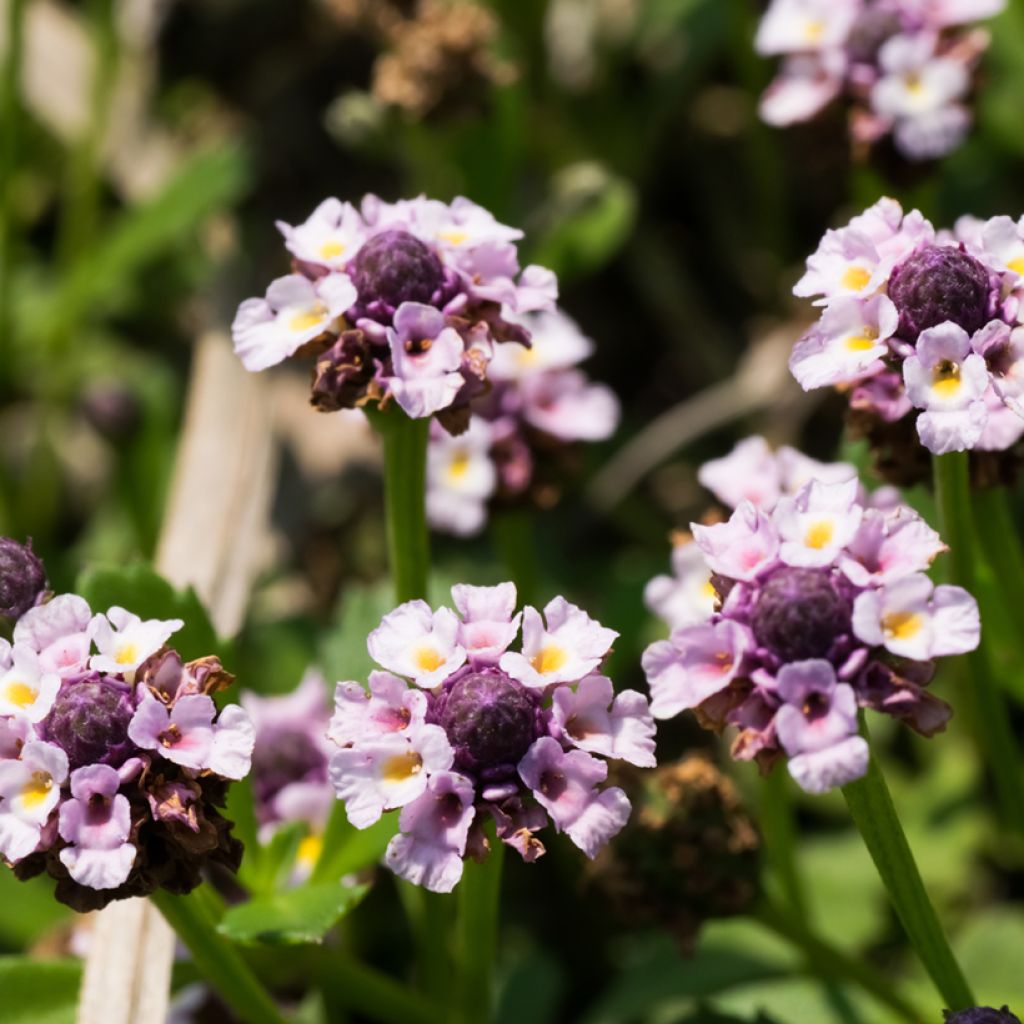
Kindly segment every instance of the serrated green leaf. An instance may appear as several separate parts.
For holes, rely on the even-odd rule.
[[[83,965],[77,960],[36,961],[23,957],[0,957],[0,1018],[4,1024],[75,1024],[76,1006]]]
[[[252,900],[228,910],[218,926],[220,933],[233,941],[245,944],[288,945],[319,943],[333,926],[360,901],[368,890],[367,886],[348,887],[328,883],[314,885],[308,884]]]
[[[221,647],[206,611],[193,588],[178,592],[148,565],[139,563],[125,567],[96,566],[81,572],[76,584],[76,592],[85,598],[95,612],[103,612],[112,606],[118,605],[143,618],[181,618],[186,625],[173,637],[174,648],[187,660],[219,652]]]

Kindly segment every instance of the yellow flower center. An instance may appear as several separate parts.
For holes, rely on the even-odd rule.
[[[294,314],[288,322],[289,329],[295,332],[305,332],[321,324],[327,314],[327,306],[322,302],[317,302],[314,306],[300,313]]]
[[[1024,276],[1024,255],[1008,262],[1007,266],[1009,270],[1013,271],[1019,275]]]
[[[904,80],[907,91],[913,96],[920,96],[924,91],[924,86],[919,74],[915,72],[911,72],[905,76]]]
[[[840,282],[843,288],[853,291],[860,291],[868,284],[871,278],[870,272],[863,267],[855,266],[850,266],[843,274]]]
[[[133,663],[137,661],[138,650],[135,644],[129,642],[118,647],[115,656],[115,662],[120,665],[125,665]]]
[[[826,26],[822,20],[810,20],[805,23],[804,30],[804,38],[807,43],[816,43],[820,41],[824,34]]]
[[[832,521],[822,520],[813,523],[806,529],[804,540],[805,546],[817,550],[821,549],[831,542],[834,532],[834,525]]]
[[[53,786],[53,780],[47,772],[37,771],[32,776],[21,792],[22,804],[27,808],[36,807],[46,799]]]
[[[323,848],[323,836],[316,833],[310,833],[301,840],[297,852],[297,861],[305,867],[313,867],[318,861]]]
[[[414,656],[414,661],[418,669],[425,672],[433,672],[444,664],[445,660],[436,649],[425,644],[417,649]]]
[[[849,351],[856,352],[866,351],[876,346],[877,340],[877,335],[866,329],[863,334],[855,336],[848,337],[845,342],[845,346]]]
[[[465,243],[469,237],[468,233],[457,229],[448,229],[438,233],[438,237],[443,241],[455,246],[459,246]]]
[[[331,259],[339,257],[345,252],[346,246],[338,240],[331,240],[322,244],[319,251],[321,257],[325,259]]]
[[[4,691],[6,700],[18,707],[23,708],[32,705],[38,696],[38,690],[23,682],[19,681],[12,681],[7,684]]]
[[[414,751],[410,751],[390,758],[382,766],[382,777],[384,781],[395,783],[406,781],[419,773],[422,769],[422,757]]]
[[[709,600],[713,600],[717,599],[717,592],[709,577],[702,585],[700,592],[702,597]]]
[[[899,640],[908,640],[915,636],[923,626],[923,619],[919,614],[907,611],[892,612],[884,617],[882,624],[885,635],[888,639]]]
[[[932,389],[941,399],[949,399],[956,395],[961,388],[960,365],[948,360],[943,360],[934,368]]]
[[[531,664],[536,671],[542,675],[556,671],[563,667],[569,659],[568,652],[554,644],[544,647],[531,658]]]
[[[467,474],[471,460],[469,454],[464,451],[460,451],[455,454],[450,463],[447,471],[450,479],[454,481],[459,481]]]

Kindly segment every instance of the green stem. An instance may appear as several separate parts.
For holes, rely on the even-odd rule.
[[[540,571],[530,509],[522,507],[500,509],[493,514],[490,525],[492,545],[502,564],[505,573],[516,585],[520,604],[534,604],[537,599],[538,586]]]
[[[788,907],[803,918],[807,915],[807,904],[797,861],[794,810],[788,774],[778,768],[762,779],[759,821],[764,835],[764,846],[770,867],[777,880]]]
[[[458,888],[457,959],[458,966],[457,1007],[455,1019],[460,1024],[491,1024],[494,1010],[493,975],[496,956],[504,843],[497,840],[492,826],[488,831],[491,848],[488,857],[482,864],[467,858],[464,874]]]
[[[842,790],[851,814],[885,886],[890,900],[915,951],[949,1010],[960,1010],[977,1005],[970,988],[953,954],[926,890],[899,819],[883,775],[872,752],[866,776],[844,786]],[[868,736],[862,713],[862,732]]]
[[[905,1019],[916,1024],[926,1019],[928,1015],[917,1009],[895,991],[893,980],[866,961],[852,957],[823,941],[805,925],[801,914],[786,910],[769,900],[763,899],[750,915],[762,925],[790,943],[803,953],[814,975],[839,981],[852,981]]]
[[[1010,505],[1008,492],[1005,487],[984,487],[972,494],[973,508],[977,522],[984,528],[977,530],[977,537],[984,551],[986,563],[991,569],[1001,591],[1000,598],[1008,609],[1024,609],[1024,551]]]
[[[174,895],[160,889],[149,897],[190,951],[197,969],[228,1006],[247,1024],[285,1024],[285,1019],[268,993],[244,961],[238,949],[216,932],[214,901],[209,899],[204,885],[188,896]]]
[[[13,181],[18,163],[21,114],[19,94],[26,0],[8,0],[6,33],[7,46],[0,83],[0,122],[3,126],[0,136],[0,365],[7,367],[6,378],[10,365],[9,360],[13,322],[11,303],[13,294],[12,279],[14,263],[14,206]]]
[[[396,406],[385,412],[373,411],[369,417],[382,438],[384,453],[384,497],[389,554],[397,601],[403,602],[427,596],[429,568],[429,541],[425,509],[426,483],[426,457],[430,418],[410,419]]]
[[[1020,784],[1022,763],[1003,692],[996,681],[988,647],[984,642],[975,650],[967,654],[968,681],[962,692],[977,747],[994,785],[1003,821],[1019,835],[1024,836],[1024,788]],[[966,589],[980,599],[975,562],[984,546],[977,542],[972,510],[967,453],[951,453],[933,458],[933,473],[942,538],[949,546],[950,581]],[[996,524],[985,523],[985,530],[995,536]],[[1006,567],[999,569],[993,564],[993,572],[1005,572]],[[999,563],[1005,556],[993,560]]]
[[[412,929],[416,947],[417,983],[428,996],[440,1003],[450,1001],[450,992],[452,965],[448,941],[451,931],[451,925],[448,898],[399,879],[399,896]]]

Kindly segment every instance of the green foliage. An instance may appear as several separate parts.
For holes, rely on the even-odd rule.
[[[233,941],[244,944],[293,945],[321,942],[328,931],[361,900],[367,890],[366,886],[347,887],[335,884],[304,885],[259,897],[229,909],[224,915],[218,927],[221,934]]]
[[[38,961],[23,957],[0,956],[0,1018],[6,1024],[74,1024],[76,1017],[76,1003],[82,975],[82,963],[77,960]]]

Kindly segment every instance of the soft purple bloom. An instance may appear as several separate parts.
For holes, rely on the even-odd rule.
[[[804,790],[813,793],[823,792],[862,776],[866,770],[869,754],[866,741],[857,734],[857,704],[853,689],[845,683],[838,683],[833,666],[823,659],[788,664],[779,673],[777,684],[779,697],[785,702],[775,716],[775,727],[780,743],[790,756],[789,771]]]
[[[715,609],[717,598],[703,551],[688,537],[674,545],[671,560],[673,576],[661,575],[652,578],[644,588],[644,603],[652,613],[666,622],[671,630],[708,621]]]
[[[799,53],[788,56],[783,60],[780,72],[762,95],[758,108],[761,118],[769,125],[781,127],[809,120],[839,95],[842,87],[846,63],[842,56],[833,50],[820,53]]]
[[[244,709],[237,705],[228,705],[221,712],[214,726],[211,751],[205,768],[226,779],[239,780],[249,774],[255,741],[255,731],[252,721]]]
[[[880,585],[894,581],[907,574],[927,571],[935,557],[948,549],[936,532],[921,517],[905,506],[901,506],[893,515],[871,509],[866,512],[857,533],[839,559],[839,566],[846,576],[858,586]]]
[[[859,5],[857,0],[773,0],[758,28],[755,46],[760,55],[774,55],[797,51],[810,51],[834,49],[842,44],[857,15]]]
[[[618,635],[615,631],[603,627],[581,609],[558,596],[545,606],[543,619],[537,609],[527,606],[523,614],[523,643],[521,653],[507,652],[500,657],[501,669],[528,687],[542,687],[555,683],[577,680],[596,669]]]
[[[855,536],[863,514],[863,509],[858,500],[859,482],[855,479],[834,483],[825,483],[815,480],[793,497],[783,497],[777,506],[774,519],[782,542],[779,551],[780,559],[791,566],[818,567],[832,563],[841,549]]]
[[[54,673],[47,670],[38,655],[30,648],[15,644],[11,651],[11,665],[0,677],[0,715],[14,715],[23,716],[34,724],[40,721],[50,712],[60,687],[60,678]]]
[[[572,840],[588,857],[593,858],[604,844],[622,829],[629,817],[630,803],[624,792],[617,787],[601,790],[595,788],[607,778],[607,765],[581,750],[565,751],[555,739],[544,736],[535,742],[519,765],[520,776],[550,815],[557,829],[566,832]]]
[[[422,691],[410,689],[402,679],[388,672],[376,671],[369,675],[369,693],[360,684],[353,682],[338,683],[335,695],[335,712],[330,722],[329,738],[340,747],[351,746],[371,736],[397,733],[418,727],[425,722],[427,699]]]
[[[59,819],[59,834],[69,845],[60,852],[60,859],[76,882],[94,889],[113,889],[124,883],[134,863],[137,848],[129,840],[131,833],[130,807],[127,798],[118,792],[121,782],[118,772],[105,764],[78,768],[71,776],[70,785],[72,798],[61,805]]]
[[[0,856],[14,864],[31,854],[39,843],[43,827],[60,800],[61,786],[69,774],[67,756],[61,748],[49,743],[30,740],[21,748],[19,759],[0,761]]]
[[[635,691],[627,690],[615,695],[611,681],[602,675],[591,675],[582,680],[574,690],[569,687],[559,687],[553,694],[553,720],[570,743],[580,749],[612,758],[619,758],[641,767],[655,767],[655,725],[646,697]]]
[[[389,388],[395,399],[405,412],[413,418],[425,417],[451,404],[464,382],[460,371],[464,349],[463,340],[453,328],[448,326],[444,315],[434,307],[415,302],[403,302],[394,315],[394,329],[389,328],[387,335],[395,374],[389,380]]]
[[[467,536],[479,532],[487,521],[486,503],[496,490],[499,474],[490,453],[495,434],[489,422],[481,417],[472,416],[468,429],[461,434],[453,436],[439,426],[432,430],[427,463],[427,515],[432,526],[458,536]]]
[[[462,877],[463,859],[470,827],[474,817],[474,785],[463,776],[449,771],[441,771],[432,775],[423,793],[402,808],[399,820],[400,833],[390,840],[385,859],[392,871],[411,883],[421,885],[434,892],[450,892]]]
[[[405,603],[387,615],[368,638],[368,648],[371,655],[379,664],[396,674],[412,678],[423,688],[432,688],[465,662],[467,652],[457,641],[460,620],[448,609],[443,608],[435,612],[422,599]]]
[[[91,610],[85,600],[77,595],[63,594],[26,612],[16,623],[13,634],[14,642],[31,648],[39,654],[41,663],[46,669],[66,678],[85,669],[91,642],[88,629],[93,617]]]
[[[343,203],[335,198],[328,198],[319,205],[305,222],[293,227],[282,221],[277,221],[277,226],[285,238],[286,247],[299,262],[316,267],[321,267],[329,271],[341,271],[358,250],[366,235],[366,229],[358,211],[348,203]]]
[[[615,431],[619,423],[620,407],[614,392],[604,385],[590,383],[584,374],[577,370],[565,370],[544,375],[526,377],[521,383],[524,407],[523,418],[533,427],[563,441],[598,441],[608,439]]]
[[[128,727],[128,736],[138,746],[145,750],[154,750],[169,761],[197,771],[208,767],[213,749],[216,708],[211,698],[205,695],[191,695],[179,698],[170,709],[147,693],[142,699]]]
[[[458,631],[458,640],[467,652],[469,661],[473,664],[496,664],[520,631],[521,614],[515,612],[517,595],[515,585],[510,582],[491,587],[478,587],[460,583],[452,587],[453,601],[462,618]]]
[[[89,633],[99,653],[90,658],[90,666],[94,671],[129,674],[165,644],[172,634],[183,628],[184,620],[143,620],[122,608],[114,606],[105,614],[97,614],[90,624]]]
[[[707,563],[712,571],[741,581],[752,581],[763,571],[776,563],[780,544],[779,534],[770,517],[745,500],[735,510],[727,522],[708,526],[694,524],[692,528],[695,542],[705,555]]]

